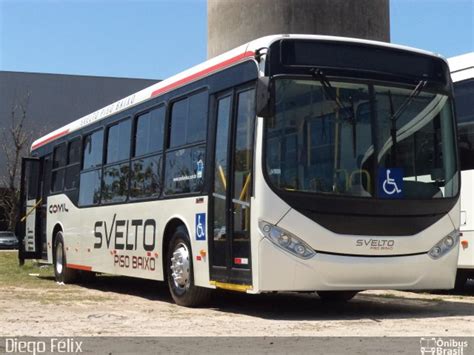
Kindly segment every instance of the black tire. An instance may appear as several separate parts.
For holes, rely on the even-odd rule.
[[[359,291],[318,291],[317,293],[323,302],[346,302],[352,299]]]
[[[166,267],[168,284],[171,295],[176,304],[187,307],[197,307],[205,305],[210,299],[212,293],[212,289],[200,287],[194,285],[193,260],[188,234],[185,227],[180,226],[175,231],[170,241],[167,254],[166,255]],[[187,255],[183,260],[183,264],[182,268],[184,276],[178,281],[173,277],[172,260],[175,256],[176,251],[176,257]]]
[[[454,289],[460,291],[464,290],[465,285],[468,279],[468,273],[463,270],[458,270],[456,276]]]
[[[67,267],[66,251],[64,245],[64,241],[62,231],[58,231],[56,235],[53,252],[53,263],[56,281],[66,283],[72,283],[77,280],[78,273],[77,270],[71,269]]]

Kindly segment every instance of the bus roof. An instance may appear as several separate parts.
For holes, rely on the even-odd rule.
[[[56,139],[66,135],[98,121],[162,94],[189,83],[200,79],[208,75],[219,71],[236,64],[255,57],[255,51],[261,48],[267,48],[275,41],[287,38],[308,39],[360,43],[365,44],[399,49],[437,57],[441,58],[438,54],[409,47],[382,42],[352,38],[331,36],[313,35],[300,35],[296,34],[292,35],[281,34],[262,37],[247,43],[213,58],[144,89],[78,119],[34,141],[31,147],[32,151]]]
[[[470,52],[462,55],[457,56],[449,58],[448,61],[451,73],[452,79],[455,82],[460,81],[471,78],[474,78],[474,52]]]

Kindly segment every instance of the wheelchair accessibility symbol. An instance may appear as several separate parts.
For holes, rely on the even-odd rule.
[[[390,198],[395,199],[403,197],[403,169],[399,168],[379,168],[378,191],[379,197],[386,198]]]
[[[200,240],[202,241],[206,240],[206,234],[205,230],[206,224],[206,214],[204,213],[200,213],[195,215],[195,232],[196,240]]]

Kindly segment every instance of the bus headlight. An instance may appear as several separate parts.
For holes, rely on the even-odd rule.
[[[460,232],[456,230],[451,233],[439,241],[436,245],[432,247],[428,253],[429,256],[434,259],[438,259],[449,252],[451,250],[456,246],[459,240]]]
[[[309,245],[297,237],[285,230],[263,221],[259,221],[259,227],[264,236],[272,242],[279,247],[292,254],[303,259],[308,259],[314,256],[316,253]]]

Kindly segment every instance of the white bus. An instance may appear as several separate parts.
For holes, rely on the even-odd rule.
[[[460,245],[458,272],[455,286],[458,290],[463,288],[468,278],[474,278],[474,102],[474,52],[465,54],[448,59],[454,87],[456,110],[458,121],[458,131],[459,147],[460,165],[462,184],[460,201],[461,203],[461,216],[460,227],[462,234]]]
[[[90,114],[33,142],[31,157],[24,160],[22,191],[24,222],[22,258],[42,258],[53,265],[58,281],[69,282],[89,273],[105,273],[167,281],[175,303],[187,306],[203,305],[215,287],[250,293],[281,291],[317,291],[323,300],[347,300],[363,289],[448,289],[454,286],[459,247],[459,177],[451,79],[447,62],[437,55],[406,47],[371,41],[311,35],[276,35],[257,39]]]

